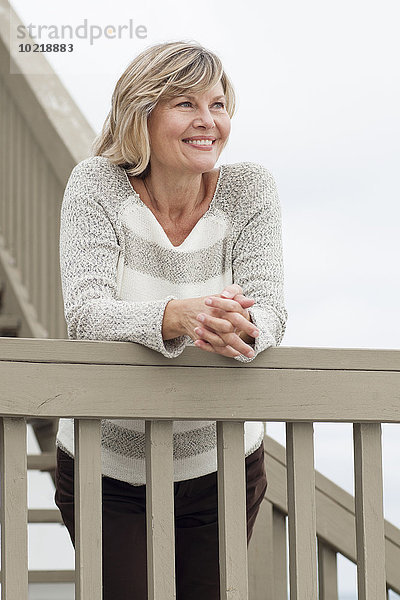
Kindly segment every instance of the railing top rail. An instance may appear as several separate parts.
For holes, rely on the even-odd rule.
[[[255,360],[249,363],[242,363],[221,355],[206,353],[188,346],[180,356],[172,360],[139,344],[129,342],[90,340],[71,340],[28,338],[16,338],[0,337],[0,361],[15,362],[63,363],[117,365],[193,367],[213,367],[262,369],[364,371],[389,371],[400,372],[400,350],[389,349],[339,348],[309,347],[272,347],[257,356]]]
[[[14,416],[61,417],[116,419],[161,419],[184,420],[368,422],[400,422],[400,386],[399,351],[289,348],[271,348],[262,353],[251,363],[242,363],[217,355],[210,357],[196,348],[188,347],[179,358],[171,360],[138,344],[119,342],[2,338],[0,342],[0,415]],[[381,352],[386,356],[392,370],[377,369]],[[343,355],[348,355],[347,368],[342,367]]]

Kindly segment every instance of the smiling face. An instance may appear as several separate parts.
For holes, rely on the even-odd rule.
[[[188,92],[189,95],[183,95],[177,96],[170,100],[160,101],[153,110],[148,119],[148,127],[151,151],[151,165],[156,164],[166,168],[184,173],[201,173],[212,170],[226,143],[230,133],[231,123],[230,118],[226,110],[226,102],[221,82],[206,92],[196,93]]]

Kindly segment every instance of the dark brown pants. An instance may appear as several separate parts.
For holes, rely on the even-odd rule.
[[[217,472],[197,478],[174,483],[176,571],[177,600],[219,600],[218,530],[217,507]],[[103,475],[102,480],[103,600],[147,600],[145,499],[147,486],[135,486]],[[247,539],[249,544],[256,517],[267,487],[267,482],[264,463],[264,444],[245,459],[246,477]],[[57,458],[55,500],[75,548],[74,515],[74,460],[57,446]]]

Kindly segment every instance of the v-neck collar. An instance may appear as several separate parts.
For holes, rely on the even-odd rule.
[[[174,249],[181,249],[182,247],[192,235],[201,221],[213,211],[216,200],[219,190],[223,171],[226,165],[220,165],[218,178],[212,199],[207,210],[200,218],[190,232],[185,238],[182,243],[177,246],[174,246],[162,226],[148,206],[144,203],[140,196],[133,187],[126,171],[123,167],[120,167],[124,173],[126,182],[129,187],[130,192],[130,196],[134,196],[141,205],[150,213],[151,217],[157,224],[170,247]]]

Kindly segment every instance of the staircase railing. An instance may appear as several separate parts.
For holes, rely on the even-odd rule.
[[[10,22],[14,29],[22,23],[7,0],[0,0],[0,277],[7,285],[5,312],[18,314],[22,321],[19,333],[20,337],[67,338],[64,316],[59,265],[59,221],[63,192],[72,168],[80,161],[88,156],[95,133],[41,52],[24,54],[24,61],[34,61],[34,68],[27,68],[26,62],[21,63],[21,55],[17,53],[15,41],[10,35]]]
[[[288,596],[286,554],[286,517],[288,513],[287,492],[286,449],[269,436],[265,436],[264,441],[268,486],[265,500],[262,505],[249,552],[249,573],[253,591],[251,598],[262,598],[266,600],[287,600]],[[316,528],[318,543],[318,564],[319,600],[338,600],[338,590],[337,554],[341,554],[353,563],[357,564],[356,531],[356,513],[354,497],[316,470],[315,476]],[[387,590],[392,590],[400,594],[400,530],[385,519],[384,523]],[[272,588],[271,592],[264,591]]]
[[[215,354],[212,358],[191,347],[173,362],[141,345],[124,342],[41,340],[2,338],[0,342],[0,414],[3,418],[2,435],[2,581],[11,598],[27,599],[28,569],[26,535],[26,417],[71,417],[75,418],[76,485],[76,600],[101,597],[101,492],[100,419],[121,418],[146,420],[148,499],[148,550],[150,598],[172,599],[174,591],[173,539],[172,420],[216,420],[218,436],[218,462],[221,599],[248,599],[245,517],[243,421],[287,421],[287,506],[289,529],[289,563],[291,600],[317,600],[317,533],[320,540],[320,590],[331,589],[335,564],[330,547],[354,560],[355,550],[349,535],[342,540],[335,530],[344,514],[355,531],[359,600],[384,600],[388,589],[400,590],[395,566],[399,556],[399,532],[383,521],[381,422],[399,422],[398,393],[400,378],[400,351],[353,349],[271,348],[246,365]],[[320,517],[335,485],[319,475],[316,488],[313,443],[313,422],[354,422],[355,504],[341,491],[333,526]],[[271,550],[275,560],[283,556],[283,522],[276,510],[286,511],[282,455],[273,467],[280,471],[281,490],[270,489],[263,514],[273,527],[257,529],[258,536],[276,536]],[[272,592],[270,598],[283,598],[283,577],[277,576],[281,597]],[[267,502],[274,501],[272,516]],[[258,578],[266,575],[255,567]],[[271,459],[271,442],[266,450]],[[157,475],[157,486],[151,484]]]

